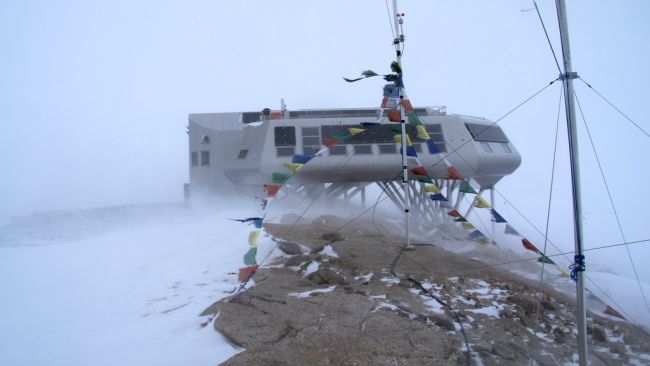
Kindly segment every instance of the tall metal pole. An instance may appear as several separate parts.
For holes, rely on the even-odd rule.
[[[401,103],[404,98],[401,79],[403,75],[400,70],[397,81],[395,83],[397,88],[399,101],[398,107],[400,112],[401,134],[402,166],[402,183],[405,194],[405,203],[404,207],[405,221],[405,244],[404,248],[408,249],[412,249],[410,242],[409,222],[410,200],[410,196],[408,180],[407,142],[406,131],[405,114],[404,109]],[[401,43],[405,40],[401,30],[402,19],[399,15],[397,5],[397,0],[392,0],[394,21],[394,31],[396,39],[393,41],[395,47],[396,55],[396,61],[401,68]]]
[[[577,319],[578,333],[579,365],[587,365],[587,351],[586,310],[584,294],[584,269],[582,215],[579,166],[578,144],[575,111],[575,105],[573,85],[573,79],[577,78],[577,73],[572,70],[565,0],[556,0],[556,4],[561,38],[563,57],[564,73],[561,77],[564,89],[567,126],[568,130],[573,200],[574,227],[575,261],[573,267],[576,275]]]

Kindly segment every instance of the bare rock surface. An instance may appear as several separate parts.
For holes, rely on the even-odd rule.
[[[520,277],[461,255],[448,252],[433,245],[417,245],[415,250],[401,252],[401,240],[374,234],[371,229],[350,228],[337,231],[337,218],[327,216],[288,231],[284,226],[266,224],[265,229],[279,240],[295,244],[292,249],[307,247],[312,251],[302,250],[268,268],[261,268],[254,277],[255,285],[234,296],[220,300],[205,310],[204,314],[218,314],[213,326],[231,342],[246,349],[223,364],[230,365],[461,365],[473,364],[494,365],[527,365],[531,359],[541,366],[576,362],[577,342],[575,332],[574,302],[567,296],[548,289],[540,300],[534,285]],[[650,364],[650,336],[623,320],[606,319],[590,314],[590,365]],[[335,255],[323,250],[329,244]]]

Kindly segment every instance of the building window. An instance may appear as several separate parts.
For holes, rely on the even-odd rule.
[[[191,166],[198,166],[199,162],[198,156],[198,152],[194,151],[192,152],[191,153]]]
[[[354,150],[354,153],[358,155],[367,155],[372,154],[372,152],[371,145],[355,145],[353,146]]]
[[[201,152],[201,166],[209,166],[210,164],[210,151],[204,151],[206,150],[202,151]]]
[[[302,135],[303,155],[315,155],[319,151],[321,146],[320,143],[320,136],[318,127],[302,127],[301,131]]]
[[[289,157],[294,155],[294,147],[278,147],[277,149],[276,147],[278,157]]]
[[[501,144],[503,149],[505,153],[512,153],[512,149],[510,147],[508,143],[503,143]]]
[[[245,159],[247,155],[248,151],[248,149],[242,149],[244,150],[240,150],[238,157],[238,159]]]
[[[345,155],[347,154],[347,150],[346,145],[336,145],[329,148],[329,154],[330,156],[335,155]]]
[[[493,152],[492,148],[489,143],[485,142],[481,142],[481,146],[483,147],[484,151],[488,153],[492,153]]]
[[[434,143],[440,152],[446,152],[446,146],[442,129],[440,124],[426,124],[425,127],[431,139]]]
[[[296,146],[296,141],[295,126],[279,126],[274,128],[274,132],[275,146]]]
[[[303,154],[306,155],[315,155],[320,149],[320,147],[310,146],[305,146],[307,147],[303,147]]]
[[[397,148],[395,144],[380,144],[378,145],[379,149],[379,154],[396,154],[397,152]]]
[[[472,136],[475,141],[490,142],[494,142],[505,143],[509,142],[508,138],[505,135],[500,127],[493,124],[489,125],[474,123],[465,123],[466,127]]]
[[[209,136],[205,135],[203,135],[201,139],[201,144],[208,144],[210,143],[210,139]]]

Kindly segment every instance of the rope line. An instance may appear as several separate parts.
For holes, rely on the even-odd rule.
[[[554,181],[555,173],[558,142],[559,126],[561,111],[563,91],[561,91],[559,99],[556,121],[556,128],[554,140],[554,148],[552,162],[551,178],[550,179],[547,212],[543,249],[542,254],[544,258],[546,258],[548,243],[548,236],[550,225],[551,210],[552,202]],[[538,289],[537,304],[535,319],[535,334],[539,325],[540,310],[544,286],[544,277],[546,261],[542,259],[542,264],[540,273],[540,277]],[[533,360],[531,357],[530,361],[532,365]]]
[[[495,188],[495,190],[504,200],[508,204],[532,227],[541,235],[543,235],[541,231],[511,202],[500,192]],[[618,307],[620,311],[624,313],[629,319],[633,319],[630,315],[626,313],[620,305],[604,291],[593,281],[586,275],[584,276],[596,287],[601,290],[602,294],[610,300],[614,305]],[[551,255],[548,257],[561,256],[566,260],[571,263],[575,263],[575,257],[573,262],[569,259],[568,254],[574,254],[574,252],[562,252],[557,245],[556,245],[549,239],[549,243],[561,254]],[[632,242],[628,242],[612,246],[619,246],[629,244]],[[589,251],[592,249],[584,249],[583,247],[583,252]],[[598,249],[604,249],[603,247]]]
[[[631,123],[644,134],[648,137],[650,138],[650,133],[649,133],[638,124],[629,117],[620,109],[594,88],[592,86],[579,76],[578,75],[578,79],[580,80],[588,87],[608,104],[621,115]]]
[[[557,67],[559,74],[562,74],[562,72],[557,56],[553,47],[546,27],[542,17],[536,1],[534,0],[533,1],[534,7],[538,16],[538,18],[540,22],[547,40],[549,47],[552,53],[553,58]]]
[[[605,176],[604,171],[591,134],[583,111],[580,104],[578,96],[574,93],[576,100],[582,119],[584,125],[599,169],[600,174],[604,184],[612,210],[614,214],[620,234],[624,242],[627,241],[624,232],[618,212],[614,203],[613,197]],[[633,271],[648,313],[650,316],[650,307],[647,298],[640,281],[637,269],[630,251],[629,247],[625,246]],[[583,258],[582,266],[584,267],[584,260]],[[575,263],[578,263],[577,259]]]
[[[486,132],[489,128],[495,125],[502,120],[514,112],[528,102],[544,91],[553,84],[561,78],[557,78],[550,83],[534,93],[516,106],[495,121],[490,124],[486,126],[478,132],[476,136],[479,136]],[[457,153],[457,151],[469,143],[474,141],[474,139],[469,139],[450,152],[446,154],[446,156],[431,165],[428,169],[432,168],[445,161],[446,158],[453,154]]]

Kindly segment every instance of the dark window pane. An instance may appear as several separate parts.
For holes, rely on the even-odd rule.
[[[378,145],[379,149],[379,153],[382,154],[396,154],[397,152],[397,148],[395,144],[380,144]]]
[[[320,141],[319,137],[315,136],[313,137],[303,137],[302,139],[303,145],[316,146],[320,146]]]
[[[247,155],[248,151],[249,150],[245,149],[239,152],[238,159],[245,159]]]
[[[433,134],[442,133],[441,125],[439,124],[428,124],[424,126],[429,134]]]
[[[354,153],[359,155],[363,155],[372,154],[371,145],[354,145]]]
[[[294,147],[278,147],[277,150],[277,156],[280,157],[284,157],[293,156],[294,154]]]
[[[303,148],[303,154],[306,155],[315,155],[320,149],[320,147],[306,146],[304,147]]]
[[[274,128],[275,140],[275,146],[296,146],[295,126],[279,126]]]
[[[302,130],[302,135],[305,136],[319,136],[319,131],[318,127],[303,127]]]
[[[466,126],[475,141],[508,143],[509,141],[499,126],[493,125],[488,125],[473,123],[466,123]]]
[[[191,152],[191,165],[194,166],[198,166],[198,152]]]
[[[201,165],[204,166],[209,166],[210,164],[210,151],[201,151]]]
[[[329,154],[332,155],[345,155],[347,152],[346,145],[336,145],[329,148]]]

